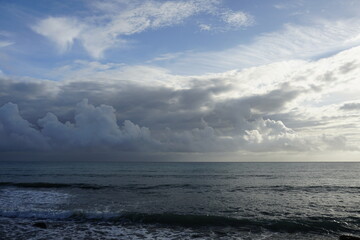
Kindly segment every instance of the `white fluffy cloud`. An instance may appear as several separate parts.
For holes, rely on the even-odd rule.
[[[74,40],[78,38],[85,27],[75,19],[71,18],[59,17],[50,17],[41,21],[36,25],[31,28],[36,32],[48,38],[56,44],[61,52],[65,52],[65,51],[70,49],[74,41]]]

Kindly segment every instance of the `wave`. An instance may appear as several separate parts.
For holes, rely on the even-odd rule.
[[[178,225],[188,227],[217,226],[215,227],[233,227],[238,229],[247,231],[252,230],[260,230],[264,228],[276,232],[338,232],[351,232],[355,230],[349,229],[349,225],[346,221],[342,222],[334,219],[321,217],[322,218],[300,218],[271,220],[269,219],[241,219],[223,216],[201,215],[187,215],[168,213],[155,214],[133,213],[127,213],[122,215],[120,219],[126,219],[132,221],[144,223],[157,224]]]
[[[132,212],[128,213],[92,213],[77,211],[64,211],[38,212],[34,211],[16,212],[0,212],[0,217],[15,218],[26,218],[47,220],[76,221],[106,222],[116,224],[157,224],[169,226],[178,226],[195,228],[200,227],[231,227],[239,231],[260,231],[266,229],[275,232],[282,232],[295,233],[299,232],[312,233],[331,233],[342,232],[359,234],[360,232],[357,227],[360,222],[360,219],[355,223],[355,227],[351,229],[351,224],[347,223],[344,219],[336,219],[320,217],[316,218],[280,219],[276,220],[262,219],[241,219],[222,216],[202,215],[190,215],[170,213],[136,213]]]
[[[94,190],[105,189],[133,190],[150,190],[173,189],[201,189],[214,187],[211,185],[207,185],[201,184],[203,185],[189,184],[160,184],[156,185],[138,184],[130,184],[117,186],[115,185],[100,185],[96,184],[74,183],[60,183],[38,182],[0,182],[0,186],[8,187],[31,188],[73,188],[90,189]]]
[[[0,182],[0,186],[16,187],[25,188],[74,188],[93,189],[97,189],[106,188],[110,186],[105,186],[93,184],[86,184],[78,183],[74,184],[60,183],[39,182],[32,182],[28,183],[22,182]]]
[[[271,186],[259,186],[241,187],[237,187],[230,190],[230,192],[243,191],[264,191],[285,192],[290,192],[294,191],[303,192],[317,193],[322,192],[358,192],[360,189],[360,187],[356,186],[301,186],[281,185],[275,185]]]
[[[212,188],[216,189],[220,186],[205,184],[160,184],[156,185],[140,184],[112,185],[87,184],[85,183],[62,183],[40,182],[0,182],[0,187],[8,187],[31,188],[53,188],[57,189],[62,188],[76,188],[93,190],[108,189],[126,190],[133,191],[162,190],[172,189],[176,189],[205,190],[203,189],[211,190]],[[335,192],[358,193],[360,187],[356,186],[302,186],[280,185],[273,185],[269,186],[244,186],[227,189],[226,190],[226,186],[221,187],[223,191],[236,192],[260,191],[275,192],[307,192],[311,193],[328,192]]]

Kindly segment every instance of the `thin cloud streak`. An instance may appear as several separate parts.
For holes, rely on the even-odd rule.
[[[332,21],[328,20],[314,20],[311,26],[292,24],[285,24],[281,30],[263,34],[255,38],[253,42],[249,44],[242,44],[232,48],[223,51],[211,52],[186,53],[171,63],[165,66],[175,73],[182,74],[200,74],[212,72],[221,72],[233,69],[240,69],[253,66],[258,66],[274,62],[301,59],[306,60],[319,58],[319,57],[346,49],[360,44],[360,19],[355,18]]]

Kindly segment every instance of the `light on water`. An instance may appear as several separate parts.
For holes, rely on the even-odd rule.
[[[139,239],[266,240],[355,240],[340,236],[351,235],[360,236],[360,121],[360,13],[360,0],[70,0],[0,0],[0,240],[128,240]]]
[[[201,239],[286,239],[290,236],[295,239],[305,239],[311,236],[317,239],[335,239],[338,235],[346,233],[359,234],[358,208],[360,184],[357,174],[360,169],[360,164],[356,163],[166,163],[76,162],[71,165],[60,162],[36,162],[21,165],[21,174],[17,162],[2,162],[0,172],[1,188],[0,193],[1,221],[18,222],[31,228],[31,222],[38,220],[45,221],[54,239],[63,228],[70,229],[68,236],[87,229],[101,233],[108,238],[124,236],[127,234],[151,239],[172,236],[187,239],[196,236]],[[27,235],[24,229],[17,228],[15,224],[10,227],[21,236]],[[2,228],[2,234],[9,234],[9,229]],[[53,170],[62,168],[61,174]],[[17,182],[11,182],[16,176]]]

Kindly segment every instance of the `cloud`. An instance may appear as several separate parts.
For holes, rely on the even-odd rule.
[[[84,28],[84,26],[74,18],[58,17],[50,17],[40,21],[35,25],[31,28],[36,32],[48,38],[56,44],[61,52],[64,52],[70,49],[73,43],[80,35]]]
[[[226,11],[221,14],[222,16],[222,20],[226,23],[233,27],[243,27],[252,25],[254,23],[254,19],[251,15],[241,11]]]
[[[344,110],[350,110],[348,111],[356,110],[360,110],[360,103],[345,103],[347,104],[343,104],[339,109]]]
[[[345,136],[329,136],[324,134],[322,137],[324,142],[327,143],[329,149],[332,150],[342,150],[346,149],[346,142],[347,140]]]
[[[221,10],[218,6],[221,1],[213,0],[208,1],[202,0],[188,0],[186,1],[104,1],[96,1],[91,3],[95,15],[86,17],[79,19],[72,17],[50,17],[41,20],[31,27],[35,32],[46,37],[55,43],[59,48],[63,52],[70,49],[74,41],[77,40],[93,58],[102,58],[104,53],[108,49],[126,46],[125,36],[129,36],[149,30],[154,30],[183,23],[187,19],[193,16],[201,14],[213,15],[220,15],[223,21],[232,27],[242,27],[251,25],[253,17],[249,14],[240,11],[234,12],[227,10]]]
[[[47,93],[52,96],[56,92],[56,98],[43,100],[41,95],[45,92],[46,84],[40,85],[36,82],[21,82],[1,81],[8,91],[9,95],[2,100],[11,98],[18,101],[20,105],[33,110],[32,112],[24,111],[27,116],[31,117],[34,126],[33,130],[38,132],[52,149],[86,149],[90,147],[97,149],[113,149],[125,151],[174,151],[201,152],[250,150],[257,144],[263,144],[263,142],[247,142],[244,136],[248,134],[247,130],[251,131],[259,129],[259,122],[264,121],[259,113],[263,111],[268,112],[278,110],[298,95],[285,86],[280,89],[257,95],[232,99],[215,100],[218,96],[231,90],[231,86],[223,83],[223,79],[209,79],[205,80],[189,79],[186,88],[173,88],[155,85],[151,87],[123,81],[99,83],[89,81],[54,83],[53,90]],[[115,108],[108,105],[93,106],[86,100],[81,101],[74,110],[73,103],[89,96],[93,101],[100,103],[105,101],[121,111],[116,115]],[[265,124],[261,129],[261,135],[272,131],[273,125]],[[133,121],[145,126],[149,124],[150,128],[138,127]],[[121,127],[117,125],[118,119],[125,124]],[[252,109],[256,109],[257,114],[252,114]],[[37,108],[31,107],[35,105],[42,106]],[[263,148],[270,151],[270,148]]]
[[[11,103],[7,103],[0,108],[0,149],[3,151],[7,151],[12,150],[16,151],[21,150],[39,150],[48,149],[49,147],[46,140],[43,135],[32,126],[29,122],[25,120],[20,116],[18,108],[16,104]]]
[[[63,80],[53,81],[30,79],[15,79],[4,76],[0,77],[0,103],[2,114],[2,140],[3,144],[2,151],[8,150],[29,149],[108,149],[124,151],[147,151],[158,152],[181,151],[185,152],[240,151],[270,152],[279,151],[329,151],[332,142],[339,141],[339,146],[345,150],[355,149],[359,138],[357,134],[359,114],[354,111],[343,111],[342,106],[357,102],[359,89],[357,77],[360,73],[359,61],[360,47],[356,47],[333,56],[314,61],[294,61],[282,62],[235,71],[213,74],[188,76],[174,75],[164,69],[147,66],[129,66],[118,64],[80,61],[53,72],[61,72]],[[21,112],[6,110],[10,101],[18,104]],[[9,116],[16,116],[17,121],[10,125]],[[328,137],[323,137],[324,131]],[[330,81],[327,75],[332,76]]]
[[[0,108],[1,130],[1,151],[39,150],[52,150],[66,149],[75,151],[92,149],[95,150],[142,151],[208,152],[217,151],[235,151],[242,148],[250,150],[253,148],[258,151],[258,144],[262,150],[274,151],[274,148],[271,149],[264,146],[263,142],[273,145],[277,145],[274,141],[279,142],[283,145],[288,147],[292,144],[292,140],[296,138],[291,130],[285,127],[282,122],[278,121],[264,120],[258,120],[254,126],[257,129],[245,131],[246,136],[225,136],[221,135],[221,131],[217,131],[213,128],[209,126],[203,121],[203,127],[190,130],[180,131],[173,131],[168,128],[164,131],[158,139],[152,137],[149,129],[145,127],[141,127],[128,120],[125,120],[122,127],[118,126],[115,113],[115,109],[111,106],[103,105],[97,107],[90,105],[86,99],[77,104],[73,123],[68,121],[64,123],[60,122],[57,116],[52,113],[47,113],[46,116],[38,120],[38,126],[34,126],[20,116],[17,105],[10,103],[4,105]]]
[[[276,4],[275,3],[274,8],[281,10],[295,9],[303,6],[304,5],[303,1],[299,1],[295,2],[289,2]]]
[[[16,43],[15,42],[7,39],[14,37],[12,36],[14,35],[6,31],[0,31],[0,48],[4,48],[12,45]]]
[[[0,48],[6,47],[14,44],[14,42],[6,41],[0,41]]]
[[[359,63],[356,62],[356,61],[353,61],[345,63],[338,69],[342,72],[341,73],[345,74],[353,70],[354,70],[359,67]]]
[[[201,31],[211,31],[212,30],[212,26],[208,24],[199,24],[199,27]]]
[[[360,44],[360,31],[356,30],[360,28],[360,21],[357,17],[352,19],[330,20],[312,20],[311,24],[307,25],[291,24],[286,24],[279,30],[272,32],[264,33],[254,38],[251,44],[241,44],[235,47],[221,51],[199,52],[193,52],[185,54],[177,59],[177,61],[167,65],[174,73],[183,74],[200,74],[212,72],[221,72],[233,69],[239,69],[267,64],[274,62],[291,60],[295,59],[302,60],[316,59]],[[197,65],[197,68],[192,67]]]
[[[285,126],[282,121],[277,121],[268,119],[264,120],[260,119],[261,120],[256,121],[256,127],[252,130],[246,130],[245,132],[244,139],[246,140],[247,146],[252,151],[257,151],[255,152],[264,151],[306,151],[315,150],[316,146],[314,146],[315,141],[305,138],[301,137],[293,130]]]
[[[122,128],[118,126],[114,107],[103,105],[96,107],[88,103],[87,98],[77,105],[73,124],[67,121],[65,124],[60,122],[55,114],[49,113],[43,118],[38,120],[38,123],[41,129],[41,133],[44,137],[48,138],[51,145],[56,148],[60,147],[71,148],[102,148],[106,149],[115,147],[119,150],[140,150],[145,148],[149,145],[156,145],[156,142],[152,140],[149,129],[137,125],[126,119]]]
[[[116,147],[117,150],[134,151],[139,151],[144,150],[151,145],[151,149],[156,150],[157,142],[152,139],[149,129],[137,125],[128,120],[124,122],[123,126],[119,127],[116,120],[115,111],[112,107],[106,105],[102,105],[98,107],[92,105],[85,99],[77,105],[73,124],[69,122],[63,123],[58,120],[57,116],[52,113],[47,113],[46,116],[38,120],[38,126],[32,125],[21,117],[18,108],[16,104],[8,103],[0,107],[0,150],[5,151],[38,150],[63,149],[69,149],[78,150],[91,148],[95,150],[102,149],[110,149]]]
[[[213,18],[218,18],[219,21],[201,21],[198,25],[200,31],[205,31],[215,33],[223,33],[227,31],[233,31],[241,29],[245,29],[247,27],[254,25],[256,19],[252,15],[246,12],[240,11],[234,11],[226,9],[219,9],[216,11],[212,12]]]

